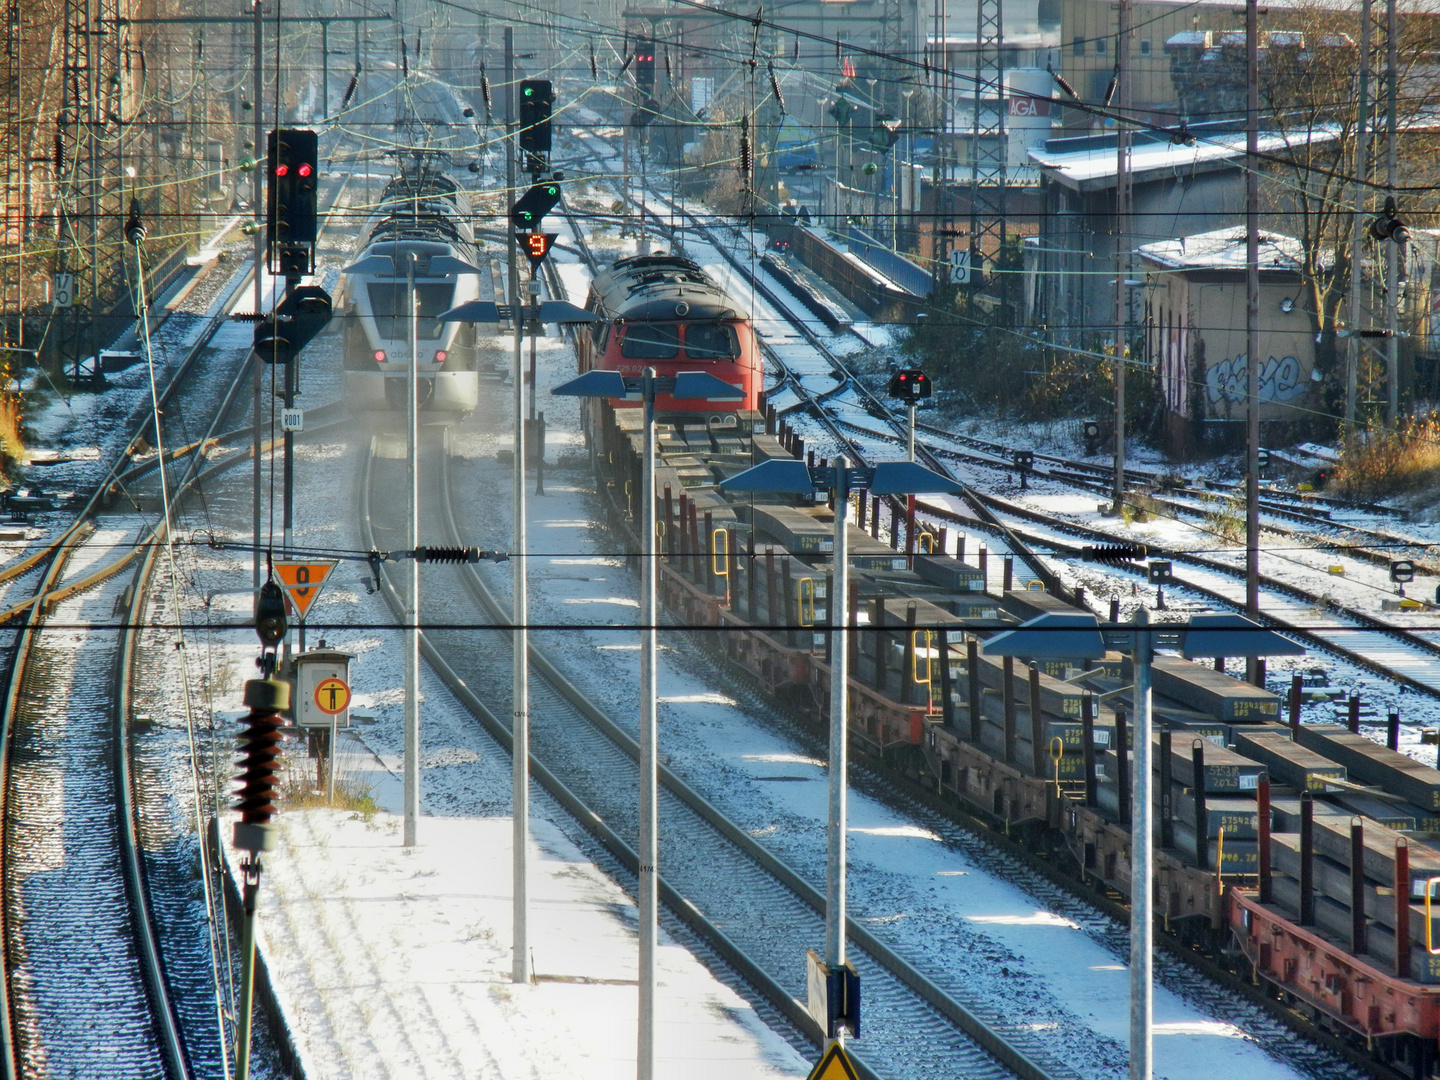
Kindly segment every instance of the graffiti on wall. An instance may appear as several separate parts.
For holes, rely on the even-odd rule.
[[[1271,356],[1260,367],[1259,399],[1263,402],[1291,402],[1305,392],[1305,388],[1300,362],[1293,355],[1279,359]],[[1207,393],[1209,401],[1213,406],[1222,402],[1239,403],[1245,402],[1248,391],[1248,355],[1244,353],[1209,367],[1206,372]]]

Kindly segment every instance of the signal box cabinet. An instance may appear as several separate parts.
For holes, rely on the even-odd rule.
[[[319,648],[296,654],[292,662],[294,690],[292,704],[295,724],[300,727],[317,728],[345,727],[349,725],[349,712],[351,697],[349,665],[355,654],[335,649]]]

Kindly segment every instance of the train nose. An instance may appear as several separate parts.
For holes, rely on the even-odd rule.
[[[387,405],[393,409],[403,411],[408,408],[406,379],[388,378],[384,382]],[[417,409],[423,409],[427,406],[434,394],[434,377],[421,377],[417,381]]]

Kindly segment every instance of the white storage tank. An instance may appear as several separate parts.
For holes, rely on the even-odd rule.
[[[1050,134],[1054,82],[1050,72],[1037,68],[1012,68],[1005,72],[1007,107],[1006,127],[1008,139],[1008,155],[1007,164],[1010,169],[1031,165],[1026,151],[1042,146]]]

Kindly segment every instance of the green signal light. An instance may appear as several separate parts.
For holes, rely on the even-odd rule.
[[[534,94],[534,89],[530,87],[526,87],[523,92],[525,97],[532,97]]]

